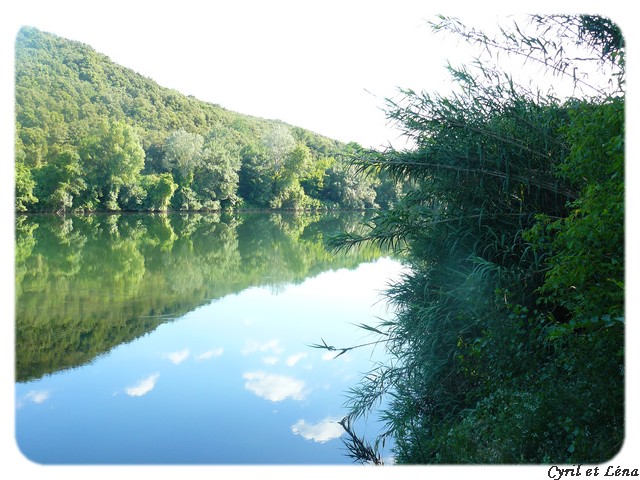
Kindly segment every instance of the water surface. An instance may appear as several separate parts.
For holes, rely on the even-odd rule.
[[[381,348],[356,350],[340,356],[309,346],[323,340],[341,347],[372,340],[355,324],[374,323],[390,314],[380,293],[400,271],[402,266],[372,246],[340,255],[330,252],[325,245],[327,235],[357,224],[362,214],[287,215],[262,213],[223,217],[211,214],[127,215],[98,215],[61,218],[43,215],[23,216],[16,220],[16,440],[23,454],[32,461],[48,464],[350,464],[340,440],[343,430],[337,423],[344,415],[345,392],[384,354]]]

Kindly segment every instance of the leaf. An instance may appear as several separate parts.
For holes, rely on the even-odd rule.
[[[361,323],[357,324],[352,324],[354,325],[365,330],[385,336],[388,336],[389,334],[367,324]]]

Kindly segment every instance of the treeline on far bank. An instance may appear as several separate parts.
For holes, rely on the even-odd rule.
[[[16,210],[21,212],[211,210],[243,207],[281,209],[375,208],[389,206],[397,200],[401,187],[388,176],[360,174],[347,160],[361,149],[356,143],[345,144],[285,123],[242,115],[160,86],[152,80],[114,63],[88,46],[25,26],[17,35],[15,64],[16,122],[15,148]]]

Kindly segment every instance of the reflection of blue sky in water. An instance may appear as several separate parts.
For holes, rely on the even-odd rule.
[[[165,463],[292,464],[351,463],[339,439],[343,432],[338,422],[345,414],[343,406],[345,393],[383,352],[381,348],[356,350],[334,359],[336,354],[308,347],[323,339],[330,344],[344,347],[373,339],[355,324],[377,322],[376,317],[389,317],[379,293],[400,270],[399,264],[386,258],[354,269],[325,272],[298,285],[285,285],[278,289],[252,288],[205,305],[131,343],[120,346],[86,366],[16,385],[18,443],[28,458],[43,463]]]

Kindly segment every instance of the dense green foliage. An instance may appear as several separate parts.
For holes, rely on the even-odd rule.
[[[389,348],[390,361],[377,367],[349,392],[350,417],[366,416],[385,400],[381,415],[386,422],[389,435],[395,439],[395,460],[400,463],[599,463],[610,459],[621,447],[624,436],[624,46],[619,28],[605,18],[579,17],[534,17],[528,29],[502,30],[496,39],[446,18],[433,25],[436,30],[455,33],[482,47],[486,57],[480,57],[473,67],[449,69],[460,88],[447,96],[406,91],[404,100],[390,104],[389,113],[416,145],[409,151],[373,152],[359,162],[362,170],[380,169],[415,186],[398,205],[375,216],[366,235],[345,233],[335,239],[341,249],[371,240],[406,251],[411,271],[387,293],[399,309],[396,317],[368,330]],[[561,77],[568,71],[577,86],[591,93],[564,100],[520,85],[491,62],[499,52],[522,56],[546,66]],[[572,58],[598,58],[598,65],[611,70],[603,86],[593,76],[583,77],[568,53],[575,47],[588,51]]]
[[[356,144],[346,145],[297,127],[238,114],[160,86],[151,80],[116,64],[86,45],[26,27],[20,30],[16,40],[16,140],[16,211],[106,211],[212,210],[240,207],[306,209],[329,208],[365,208],[377,206],[376,194],[380,181],[376,176],[361,176],[342,159],[359,148]],[[394,190],[387,187],[381,194],[381,202],[386,204]]]
[[[378,247],[336,256],[325,246],[325,235],[362,221],[364,212],[299,214],[291,213],[221,215],[216,213],[68,215],[64,218],[49,214],[17,216],[16,262],[16,381],[27,381],[58,370],[82,365],[122,343],[131,341],[201,305],[254,286],[269,286],[275,288],[286,283],[299,283],[328,269],[351,268],[382,255]]]

